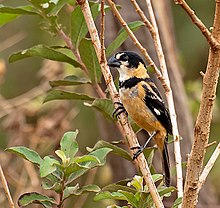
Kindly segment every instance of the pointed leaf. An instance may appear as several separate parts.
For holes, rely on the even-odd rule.
[[[75,49],[77,49],[80,42],[86,35],[88,33],[88,29],[83,15],[80,7],[78,6],[77,6],[72,13],[71,20],[71,36],[72,42],[75,47]],[[100,10],[99,3],[91,3],[90,1],[90,6],[92,15],[94,20],[96,19],[100,12]],[[105,9],[109,9],[109,6],[105,6]]]
[[[114,41],[110,44],[109,45],[106,50],[106,56],[109,56],[122,45],[123,42],[127,39],[128,35],[125,29],[124,28],[120,30],[118,35]],[[134,32],[135,31],[142,26],[144,26],[144,23],[141,21],[133,21],[135,22],[128,23],[129,28]]]
[[[76,137],[77,137],[79,131],[77,129],[75,132],[71,131],[67,132],[64,134],[60,143],[61,149],[64,153],[66,157],[66,158],[70,158],[71,161],[75,155],[78,151],[78,145],[76,141]]]
[[[104,116],[110,120],[114,120],[112,116],[113,110],[114,112],[114,107],[112,101],[109,99],[102,99],[98,98],[96,99],[91,103],[93,104],[85,103],[84,103],[86,106],[95,108],[96,109],[102,113],[104,114]]]
[[[69,174],[66,184],[67,185],[71,183],[78,178],[87,172],[89,169],[83,168],[85,169],[80,169],[73,172]]]
[[[173,205],[172,208],[178,208],[178,207],[182,202],[182,197],[180,197],[175,200]]]
[[[0,13],[0,26],[1,26],[8,23],[13,20],[17,18],[19,15],[15,14]]]
[[[55,204],[56,206],[56,201],[52,198],[45,196],[35,192],[30,192],[32,193],[26,193],[20,196],[18,200],[18,205],[21,207],[26,206],[30,204],[40,204],[47,208],[52,208]]]
[[[94,48],[91,40],[89,39],[83,38],[85,39],[82,39],[79,46],[79,50],[81,58],[83,62],[86,66],[88,70],[90,77],[91,81],[95,83],[100,83],[101,81],[101,77],[102,75],[100,65]]]
[[[71,187],[66,186],[64,190],[63,197],[63,199],[65,199],[74,194],[79,188],[79,184],[74,185],[76,186],[69,186]]]
[[[100,148],[102,149],[98,149],[88,154],[91,155],[92,155],[96,157],[100,161],[99,166],[100,166],[104,165],[106,161],[106,157],[108,153],[112,151],[112,149],[108,148]]]
[[[121,157],[127,160],[132,161],[132,159],[129,153],[125,150],[119,147],[117,147],[117,146],[103,140],[99,140],[92,149],[93,151],[101,148],[106,147],[112,149],[112,153]]]
[[[123,191],[119,190],[118,192],[123,194],[126,198],[127,201],[135,208],[139,207],[138,206],[138,201],[137,200],[132,193],[125,191]]]
[[[110,184],[106,186],[102,189],[103,191],[116,192],[119,190],[125,191],[135,194],[136,192],[136,190],[135,189],[128,186],[118,185],[120,184],[112,183],[114,184]]]
[[[37,14],[34,10],[33,12],[33,7],[28,5],[29,6],[16,7],[12,8],[14,7],[3,6],[5,5],[0,4],[0,13],[12,14],[21,15],[38,15],[38,12]]]
[[[45,99],[44,98],[44,103],[49,101],[56,100],[83,100],[92,101],[96,99],[94,98],[84,94],[70,92],[59,90],[53,90],[49,91]]]
[[[100,191],[101,189],[96,185],[87,185],[80,188],[78,187],[80,186],[75,185],[77,186],[71,187],[66,187],[64,191],[64,199],[67,198],[72,195],[80,195],[85,193],[94,192],[96,193]]]
[[[107,191],[103,191],[105,192],[101,192],[97,194],[94,198],[95,201],[104,200],[102,199],[107,199],[122,200],[126,200],[126,197],[121,193],[117,192],[113,192],[111,193]]]
[[[64,80],[59,80],[49,81],[49,82],[51,86],[51,87],[64,86],[71,86],[85,84],[91,84],[91,81],[86,78],[82,77],[84,78],[81,78],[77,77],[73,75],[71,76],[66,77]]]
[[[55,171],[56,171],[57,167],[56,165],[60,165],[58,161],[48,156],[47,156],[45,157],[44,157],[43,161],[40,166],[40,177],[42,177],[42,178],[47,176]]]
[[[16,146],[18,147],[14,147],[8,148],[5,150],[19,155],[25,159],[35,164],[39,165],[41,164],[43,160],[39,155],[38,153],[32,150],[25,147],[20,146]]]
[[[9,61],[11,63],[25,58],[32,57],[40,57],[44,58],[61,62],[65,62],[70,64],[74,66],[75,67],[79,67],[81,66],[79,63],[68,56],[47,46],[41,45],[36,45],[31,48],[18,52],[15,53],[10,56]]]

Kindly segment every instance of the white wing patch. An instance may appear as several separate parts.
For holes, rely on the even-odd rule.
[[[155,108],[153,109],[156,114],[159,115],[161,114],[160,111]]]

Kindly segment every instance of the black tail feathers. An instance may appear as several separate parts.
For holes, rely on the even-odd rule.
[[[167,145],[167,137],[164,142],[164,147],[162,153],[162,164],[163,168],[164,180],[165,185],[168,187],[170,186],[170,170],[169,157]]]

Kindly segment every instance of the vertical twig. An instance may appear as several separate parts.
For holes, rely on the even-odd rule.
[[[8,200],[10,207],[11,208],[15,208],[14,202],[13,201],[8,187],[7,182],[4,175],[1,165],[0,166],[0,175],[4,190]]]
[[[207,146],[209,137],[210,127],[211,122],[212,118],[212,114],[214,101],[216,97],[216,90],[218,81],[220,64],[220,49],[211,47],[210,46],[208,62],[206,72],[203,78],[203,87],[200,107],[194,130],[194,137],[193,146],[188,160],[188,164],[186,176],[186,180],[184,189],[184,193],[182,205],[183,208],[195,208],[198,201],[199,187],[199,179]],[[220,43],[220,1],[216,0],[216,6],[214,20],[212,35],[218,43]]]
[[[172,126],[173,126],[174,147],[174,152],[176,164],[177,177],[177,181],[178,197],[182,197],[183,195],[183,180],[182,173],[181,158],[179,133],[177,124],[176,113],[175,109],[173,96],[172,91],[170,85],[169,77],[167,68],[164,55],[157,25],[156,20],[151,2],[151,0],[146,0],[147,7],[149,12],[150,19],[152,24],[153,25],[155,34],[153,35],[153,39],[155,46],[156,51],[159,61],[161,70],[164,77],[169,90],[166,90],[166,96],[171,117]]]
[[[195,11],[191,9],[187,3],[183,0],[174,0],[174,2],[182,7],[189,16],[194,24],[198,27],[207,40],[211,48],[212,47],[214,49],[220,46],[218,42],[216,40],[211,33],[203,23],[196,15]]]
[[[93,19],[91,13],[89,5],[87,0],[79,0],[77,1],[80,6],[86,21],[92,41],[100,63],[103,75],[113,101],[118,102],[119,100],[118,93],[115,86],[108,65],[107,67],[107,63],[106,58],[102,64],[101,61],[101,45],[97,30]],[[157,191],[155,185],[151,176],[150,171],[145,158],[143,154],[140,154],[136,161],[138,165],[151,194],[153,200],[157,208],[162,208],[164,207],[161,199],[158,192]],[[125,114],[121,114],[123,115],[120,115],[120,120],[126,134],[128,141],[130,147],[134,146],[139,145],[138,141],[135,134],[132,130],[128,122]]]

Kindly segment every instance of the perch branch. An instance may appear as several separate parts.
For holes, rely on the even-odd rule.
[[[186,0],[174,0],[175,4],[177,4],[181,6],[189,16],[192,21],[199,29],[205,37],[207,40],[211,48],[215,49],[220,47],[220,45],[213,36],[212,34],[207,28],[204,24],[196,15],[194,10],[192,10],[189,6],[185,1]]]
[[[105,58],[103,64],[101,61],[101,45],[97,30],[93,19],[92,16],[89,5],[87,0],[79,0],[77,1],[80,6],[86,21],[92,41],[98,58],[99,59],[102,71],[105,81],[110,93],[113,102],[118,102],[119,98],[118,93],[114,84],[106,59]],[[136,161],[138,165],[151,194],[153,200],[156,206],[156,207],[160,208],[164,207],[161,199],[156,189],[156,187],[151,176],[150,171],[145,158],[143,154],[140,154]],[[127,118],[125,114],[121,114],[120,116],[120,120],[126,134],[128,141],[130,147],[134,146],[139,145],[138,141],[135,134],[132,130],[128,122]]]
[[[192,148],[188,162],[186,176],[186,180],[184,189],[184,193],[182,205],[183,208],[195,208],[198,200],[199,189],[200,191],[199,184],[199,179],[207,146],[209,137],[210,127],[214,102],[216,95],[216,91],[218,80],[219,75],[220,59],[220,49],[216,48],[210,47],[207,68],[203,78],[203,87],[201,99],[201,103],[198,115],[195,126],[194,133],[194,139]],[[212,35],[214,39],[220,43],[220,1],[216,1],[216,5]]]

